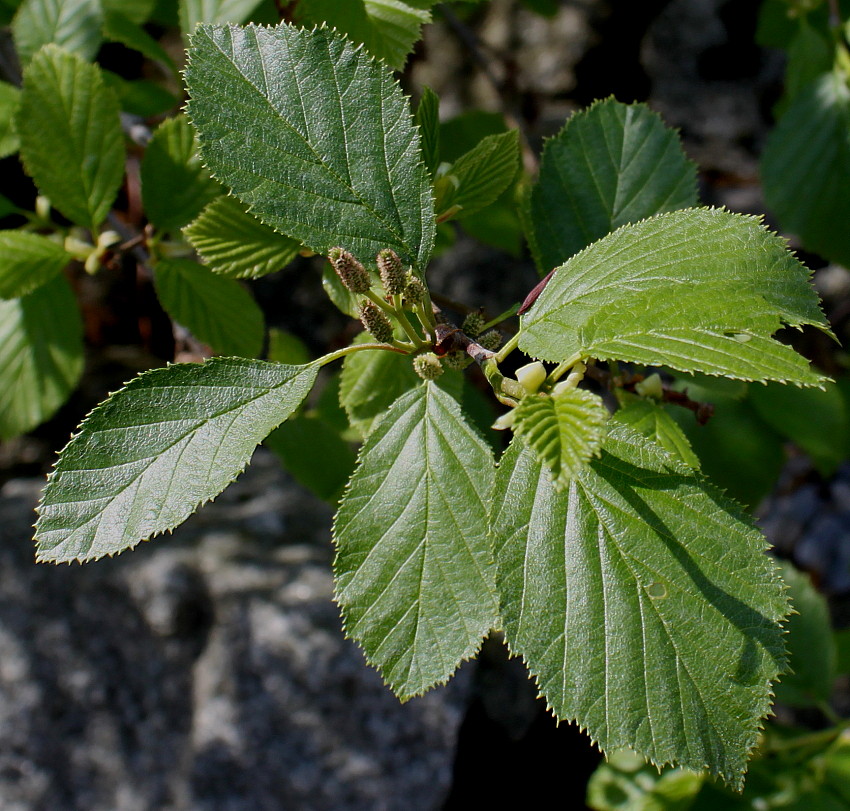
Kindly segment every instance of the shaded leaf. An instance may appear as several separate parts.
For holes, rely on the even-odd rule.
[[[291,262],[298,254],[300,247],[298,242],[275,231],[250,214],[242,203],[233,197],[222,196],[207,205],[198,218],[183,230],[186,238],[212,270],[220,274],[237,278],[258,278],[281,269]]]
[[[356,455],[350,443],[344,440],[338,431],[316,414],[308,413],[290,419],[272,432],[263,443],[279,457],[284,467],[296,481],[309,489],[320,498],[330,502],[338,500],[355,466]]]
[[[614,414],[614,419],[629,426],[667,451],[692,468],[699,469],[700,463],[681,427],[661,405],[649,399],[636,396],[620,390],[617,394],[622,407]]]
[[[164,231],[174,231],[192,221],[210,201],[221,194],[221,188],[201,163],[197,153],[197,141],[194,131],[184,116],[177,116],[163,122],[156,130],[147,146],[141,167],[142,194],[147,217],[154,225]]]
[[[106,39],[120,43],[133,50],[137,51],[149,59],[160,62],[172,71],[176,71],[176,66],[173,60],[164,48],[139,25],[122,12],[114,9],[106,10],[104,18],[103,32]]]
[[[236,281],[216,275],[202,265],[186,259],[171,259],[158,262],[155,269],[155,287],[162,306],[173,319],[188,329],[197,338],[218,353],[246,357],[255,357],[261,353],[265,331],[263,314],[250,293]]]
[[[191,98],[187,109],[201,136],[201,154],[214,173],[268,225],[296,239],[315,252],[326,255],[331,248],[341,244],[367,265],[374,266],[377,251],[392,247],[404,260],[423,268],[432,250],[435,228],[429,178],[420,157],[418,132],[413,124],[406,101],[388,69],[328,30],[305,31],[282,25],[276,28],[200,27],[194,36],[186,76]]]
[[[830,476],[841,462],[847,458],[850,439],[850,426],[848,422],[847,404],[838,387],[833,383],[826,383],[823,390],[803,389],[775,384],[764,386],[749,386],[749,400],[760,417],[779,434],[789,439],[809,455],[823,476]]]
[[[16,152],[19,148],[19,140],[15,126],[15,120],[20,102],[20,90],[7,82],[0,82],[0,158],[6,157]]]
[[[203,364],[177,364],[143,373],[102,403],[86,419],[59,459],[42,496],[36,528],[37,560],[54,562],[85,561],[119,553],[179,525],[203,503],[217,496],[243,470],[258,443],[298,407],[311,388],[319,367],[312,365],[298,367],[236,358],[215,358]]]
[[[420,37],[421,26],[431,20],[430,10],[438,0],[347,0],[341,3],[337,0],[300,0],[296,10],[300,22],[316,25],[326,22],[328,26],[342,31],[357,44],[362,43],[371,54],[384,61],[392,68],[398,70],[404,66],[407,57]]]
[[[262,0],[179,0],[179,21],[180,27],[184,34],[188,35],[192,34],[199,23],[213,24],[234,23],[238,24],[246,21]]]
[[[358,464],[335,520],[337,601],[341,608],[347,634],[361,644],[368,658],[400,698],[406,699],[450,678],[460,663],[476,653],[483,637],[497,622],[493,562],[487,536],[487,502],[492,484],[493,466],[490,450],[464,420],[455,399],[429,381],[397,399],[366,440]]]
[[[102,11],[99,0],[23,0],[11,25],[17,52],[22,64],[26,65],[42,46],[52,43],[89,61],[93,60],[101,44]]]
[[[571,479],[599,452],[605,433],[605,427],[610,416],[601,399],[593,393],[580,389],[570,389],[555,395],[529,395],[523,398],[515,409],[514,433],[534,452],[537,458],[549,471],[556,490],[562,490],[568,486]]]
[[[702,477],[629,428],[615,422],[610,425],[601,456],[579,472],[566,492],[558,493],[532,452],[515,439],[498,468],[491,521],[505,634],[512,652],[522,655],[557,717],[576,721],[606,751],[627,746],[659,765],[672,762],[697,770],[706,768],[733,786],[741,786],[748,754],[756,744],[759,724],[770,706],[770,683],[785,666],[781,624],[788,606],[776,568],[764,553],[766,542],[739,508],[710,488]]]
[[[541,161],[540,177],[530,196],[530,221],[532,225],[529,241],[539,269],[545,273],[560,265],[579,251],[619,227],[665,212],[697,205],[696,167],[684,154],[677,133],[664,125],[660,117],[643,104],[625,105],[611,98],[596,103],[586,110],[573,115],[558,134],[546,142]]]
[[[28,294],[61,272],[72,258],[61,245],[43,236],[16,230],[0,230],[0,299],[13,299]]]
[[[440,133],[439,110],[439,97],[431,88],[426,86],[423,90],[415,113],[414,120],[419,129],[422,145],[422,154],[425,165],[430,175],[433,176],[440,162]]]
[[[775,689],[776,700],[794,706],[816,706],[820,702],[828,702],[832,694],[835,676],[836,652],[832,635],[830,615],[826,600],[813,586],[808,575],[801,572],[788,562],[781,561],[783,579],[788,588],[793,608],[797,611],[788,618],[786,639],[789,653],[789,672],[781,678]]]
[[[824,380],[798,353],[769,337],[783,326],[813,325],[830,334],[806,269],[789,253],[783,240],[763,227],[758,219],[715,209],[688,209],[664,214],[615,231],[579,253],[558,268],[529,311],[523,317],[519,348],[534,357],[559,362],[573,356],[625,361],[752,380],[788,380],[803,385],[822,385]]]
[[[453,206],[461,206],[456,216],[460,219],[473,214],[493,204],[510,185],[516,176],[519,164],[518,133],[515,129],[503,134],[486,136],[475,148],[460,157],[452,166],[450,173],[457,179],[458,189],[448,202]]]
[[[21,156],[26,169],[41,191],[62,214],[79,225],[95,230],[105,219],[117,194],[123,178],[125,153],[117,100],[105,84],[98,68],[54,45],[48,45],[35,56],[25,72],[17,128],[21,143]]]
[[[766,204],[779,220],[783,229],[797,234],[806,248],[843,265],[850,266],[850,231],[838,224],[850,221],[850,89],[840,75],[830,71],[798,92],[784,115],[769,136],[762,156],[761,171]]]
[[[380,416],[403,394],[419,385],[421,380],[413,369],[410,357],[393,352],[376,350],[357,352],[347,355],[343,363],[340,385],[340,402],[347,414],[352,428],[364,437],[370,433],[374,421]],[[370,336],[364,334],[357,340],[368,343]]]
[[[46,283],[28,295],[11,301],[0,301],[0,439],[7,439],[30,430],[53,415],[66,400],[77,384],[83,371],[83,328],[72,290],[63,276]]]

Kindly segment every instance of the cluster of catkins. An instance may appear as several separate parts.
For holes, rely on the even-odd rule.
[[[364,296],[359,305],[359,317],[365,329],[380,343],[394,343],[394,326],[384,309],[370,297],[372,283],[369,273],[360,261],[344,248],[336,247],[329,251],[328,258],[342,283],[348,290],[356,295]],[[386,248],[377,253],[376,262],[387,300],[400,307],[415,307],[422,304],[425,298],[425,288],[421,280],[404,266],[400,258],[392,249]],[[417,374],[424,379],[435,379],[443,373],[444,365],[450,368],[463,369],[472,361],[465,352],[453,351],[446,354],[442,359],[432,352],[421,352],[413,357],[413,365]],[[485,322],[481,313],[471,312],[465,319],[462,329],[465,334],[486,348],[495,351],[501,343],[501,334],[496,330],[491,330],[481,335]]]

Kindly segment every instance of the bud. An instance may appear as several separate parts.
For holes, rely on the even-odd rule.
[[[440,376],[444,370],[439,358],[433,353],[429,352],[416,356],[413,360],[413,367],[419,377],[426,380],[433,380]]]
[[[494,352],[498,350],[502,343],[502,335],[498,330],[494,329],[488,331],[475,340],[486,349]]]
[[[425,294],[425,289],[420,279],[415,276],[408,274],[404,291],[404,297],[407,302],[411,304],[419,304],[424,300]]]
[[[536,393],[548,375],[544,365],[539,361],[535,361],[521,367],[516,370],[516,378],[526,391],[531,394]]]
[[[336,247],[329,250],[328,258],[344,286],[350,291],[357,294],[365,293],[371,288],[371,282],[368,273],[362,264],[348,251],[340,247]]]
[[[377,342],[384,343],[390,343],[393,339],[393,328],[387,316],[382,312],[380,308],[370,301],[364,301],[360,307],[360,319],[365,329],[374,337]]]
[[[382,282],[385,290],[388,295],[398,295],[403,293],[405,289],[407,281],[405,272],[400,257],[391,249],[387,248],[380,251],[376,258],[377,264]]]
[[[448,368],[452,369],[463,370],[472,363],[472,358],[465,352],[456,350],[447,353],[443,358],[443,361]]]
[[[480,334],[485,324],[484,316],[478,312],[470,312],[465,318],[462,325],[463,332],[468,336],[474,338]]]

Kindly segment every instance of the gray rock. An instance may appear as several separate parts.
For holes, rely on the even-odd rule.
[[[72,567],[35,566],[31,542],[32,510],[41,484],[40,480],[10,480],[0,492],[0,801],[3,811],[86,811],[338,809],[428,809],[439,808],[451,781],[455,744],[469,682],[467,667],[447,686],[402,706],[364,662],[361,652],[341,635],[339,613],[331,598],[330,510],[291,483],[272,458],[259,451],[243,478],[174,533],[114,559]]]

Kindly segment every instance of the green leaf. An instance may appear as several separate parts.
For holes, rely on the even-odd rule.
[[[308,363],[310,359],[309,351],[303,341],[293,334],[277,328],[270,328],[269,333],[268,360],[293,365],[302,365]]]
[[[848,422],[847,405],[838,387],[833,383],[826,383],[824,390],[802,389],[774,384],[766,386],[750,386],[749,399],[759,416],[778,433],[792,441],[809,455],[821,473],[828,477],[847,456],[850,428]]]
[[[426,86],[423,90],[420,99],[414,118],[414,122],[419,128],[423,160],[429,173],[433,177],[440,162],[440,133],[439,110],[439,97],[431,88]]]
[[[803,88],[822,74],[830,71],[834,61],[834,48],[827,36],[809,23],[805,16],[798,19],[798,30],[788,49],[788,61],[786,69],[785,92],[781,105],[783,114],[787,109],[787,105]]]
[[[630,427],[657,444],[690,467],[699,469],[700,463],[682,429],[664,408],[652,400],[621,391],[617,393],[622,407],[614,414],[614,419]]]
[[[337,601],[341,608],[347,634],[361,644],[367,657],[403,701],[449,679],[461,661],[475,655],[485,634],[498,623],[492,558],[487,536],[487,505],[493,481],[493,458],[487,446],[466,423],[454,398],[429,381],[399,398],[365,441],[357,468],[335,519]]]
[[[850,89],[840,74],[828,73],[808,85],[797,94],[786,112],[768,138],[762,157],[761,170],[766,204],[779,220],[783,228],[798,235],[806,248],[843,265],[850,266],[850,232],[839,224],[850,220]]]
[[[671,405],[669,413],[684,431],[699,459],[701,469],[709,479],[728,493],[731,497],[753,509],[773,488],[785,462],[782,438],[759,417],[748,400],[724,399],[716,400],[714,414],[705,425],[698,425],[692,412]],[[688,393],[693,397],[697,396],[688,387]],[[707,398],[697,397],[700,401]]]
[[[298,255],[301,246],[298,242],[275,231],[248,212],[243,204],[233,197],[223,196],[210,203],[195,221],[184,229],[184,235],[211,269],[217,273],[235,278],[257,278],[282,269]]]
[[[523,319],[519,347],[533,357],[559,362],[573,356],[626,361],[750,380],[788,380],[803,385],[822,385],[824,379],[789,347],[770,338],[782,326],[814,325],[831,335],[805,268],[789,253],[783,240],[763,227],[758,219],[715,209],[691,209],[663,214],[616,230],[561,265]]]
[[[0,299],[14,299],[31,292],[61,272],[72,258],[61,245],[43,236],[15,230],[0,231]]]
[[[234,23],[238,24],[246,21],[262,0],[179,0],[179,18],[181,31],[187,35],[192,34],[199,23],[213,24]]]
[[[569,389],[556,395],[529,395],[523,398],[515,409],[513,430],[534,453],[538,459],[548,470],[556,489],[562,491],[586,464],[599,453],[605,434],[606,425],[610,416],[601,399],[593,393],[580,389]]]
[[[180,524],[203,503],[214,498],[243,471],[258,443],[298,407],[311,388],[319,367],[312,365],[298,367],[234,358],[215,358],[203,364],[178,364],[143,373],[100,405],[89,415],[61,454],[44,492],[36,526],[37,560],[57,562],[85,561],[119,553]]]
[[[296,10],[300,22],[316,25],[326,22],[328,26],[344,32],[354,42],[363,44],[370,53],[386,62],[394,71],[403,68],[407,57],[420,37],[421,26],[431,21],[430,10],[439,0],[345,0],[300,0]]]
[[[147,216],[156,227],[167,232],[176,230],[192,221],[222,190],[218,183],[210,177],[209,171],[202,165],[197,153],[197,139],[191,126],[184,116],[178,116],[165,121],[157,128],[147,147],[141,167],[142,195]]]
[[[828,702],[832,694],[835,676],[836,652],[832,634],[829,610],[825,598],[815,590],[808,575],[801,572],[788,562],[781,562],[782,574],[789,591],[793,607],[797,613],[792,614],[787,621],[787,643],[789,654],[789,671],[776,686],[775,694],[777,701],[794,706],[813,706]]]
[[[261,353],[265,332],[263,314],[249,292],[237,281],[216,275],[202,265],[186,259],[171,259],[158,262],[155,269],[155,287],[162,306],[174,320],[186,327],[197,338],[219,353],[244,357],[255,357]]]
[[[118,12],[122,14],[137,25],[141,25],[149,20],[152,15],[157,4],[157,0],[101,0],[102,6],[105,13],[114,12]]]
[[[17,52],[22,64],[26,65],[42,46],[52,43],[78,55],[84,60],[93,60],[101,44],[102,11],[99,0],[24,0],[11,24]]]
[[[461,206],[456,217],[461,218],[471,215],[493,204],[510,185],[516,176],[519,164],[518,133],[515,129],[503,134],[487,136],[474,148],[460,157],[452,166],[450,174],[457,179],[458,189],[448,201],[449,206]]]
[[[544,273],[560,265],[579,251],[619,227],[665,212],[697,205],[696,167],[684,154],[677,133],[664,125],[660,117],[643,104],[627,105],[608,98],[571,117],[557,136],[547,141],[541,161],[540,180],[533,189],[530,200],[530,219],[534,227],[529,240],[538,266]]]
[[[28,295],[12,301],[0,301],[0,439],[8,439],[28,431],[51,417],[66,400],[77,384],[83,371],[83,328],[74,296],[67,281],[61,276],[46,283]]]
[[[152,61],[158,61],[172,71],[176,71],[176,66],[173,60],[161,45],[137,23],[121,12],[116,10],[109,10],[105,12],[103,30],[105,38],[111,41],[120,43],[133,50],[137,51]]]
[[[613,422],[606,438],[601,456],[579,472],[566,492],[558,493],[532,452],[515,439],[498,468],[491,521],[502,606],[503,625],[511,652],[522,655],[551,708],[560,719],[575,720],[606,751],[627,746],[659,765],[673,763],[699,770],[706,768],[733,786],[741,787],[748,754],[756,744],[759,725],[770,707],[770,683],[786,664],[780,623],[789,609],[778,573],[764,552],[766,542],[739,508],[709,487],[702,477],[628,427]]]
[[[94,230],[105,220],[123,179],[125,153],[117,100],[105,84],[98,68],[54,45],[48,45],[36,54],[25,72],[17,127],[21,143],[21,154],[25,167],[41,191],[62,214],[79,225]]]
[[[264,444],[280,458],[285,468],[294,479],[324,500],[334,503],[339,499],[355,466],[356,456],[351,445],[341,437],[340,433],[313,412],[291,418],[270,434]]]
[[[393,352],[376,350],[356,352],[346,356],[343,364],[340,385],[340,402],[347,414],[352,428],[365,438],[370,432],[375,420],[385,412],[404,393],[418,386],[422,382],[413,369],[410,357]],[[370,335],[359,336],[359,342],[369,342]]]
[[[596,811],[689,811],[705,780],[704,774],[678,769],[669,769],[660,774],[657,769],[646,763],[643,758],[628,750],[619,750],[609,754],[605,761],[594,772],[588,784],[587,805]]]
[[[267,224],[324,256],[333,247],[341,244],[367,265],[374,267],[378,250],[391,247],[405,261],[423,268],[433,246],[435,227],[429,178],[420,157],[418,130],[413,125],[406,101],[388,69],[328,30],[305,31],[283,25],[276,28],[201,27],[195,35],[186,74],[190,93],[189,114],[201,134],[201,152],[208,166]]]
[[[151,81],[145,80],[134,80],[128,81],[108,71],[101,71],[107,85],[117,96],[122,110],[131,114],[140,116],[145,118],[162,115],[171,111],[179,104],[179,100],[165,88]]]
[[[18,88],[5,82],[0,82],[0,159],[16,153],[19,148],[19,140],[15,126],[15,120],[20,102],[20,92]]]

